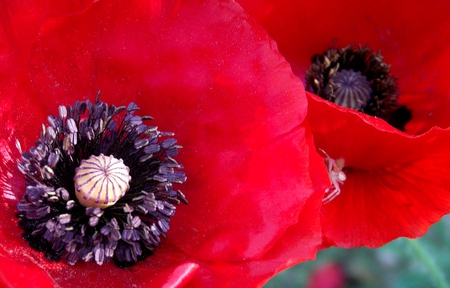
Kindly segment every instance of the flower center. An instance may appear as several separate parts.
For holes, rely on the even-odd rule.
[[[404,130],[404,126],[411,118],[411,112],[404,106],[397,102],[398,93],[397,78],[390,75],[390,65],[383,62],[383,58],[380,53],[373,52],[367,47],[350,45],[340,49],[332,48],[321,54],[315,55],[312,59],[312,63],[309,69],[306,73],[306,89],[311,92],[327,100],[335,103],[341,106],[357,110],[364,113],[384,119],[391,125],[400,130]]]
[[[333,89],[331,85],[326,87],[326,92],[330,95],[334,95],[335,99],[334,102],[339,105],[345,107],[354,109],[359,110],[366,106],[367,102],[369,101],[372,90],[368,81],[366,77],[361,74],[361,72],[356,72],[352,70],[342,70],[337,72],[331,77],[330,81],[338,86],[333,92],[332,89]]]
[[[131,178],[129,175],[129,168],[123,164],[123,160],[116,159],[111,154],[108,158],[102,154],[99,156],[92,155],[88,160],[82,160],[80,166],[75,171],[74,181],[76,190],[76,196],[80,203],[81,204],[86,207],[94,207],[105,208],[114,205],[125,193],[129,188],[129,182]]]
[[[149,256],[161,241],[169,229],[169,223],[176,210],[176,205],[187,202],[183,194],[178,190],[174,190],[174,185],[181,184],[187,179],[181,170],[183,166],[174,160],[180,147],[171,132],[159,132],[156,126],[149,126],[143,123],[153,118],[146,116],[138,116],[133,113],[139,109],[135,103],[120,107],[110,106],[97,99],[95,105],[89,101],[76,102],[74,106],[60,106],[58,116],[48,116],[49,126],[43,126],[40,138],[35,141],[36,145],[26,152],[22,153],[22,161],[18,165],[26,180],[25,194],[17,206],[20,227],[24,230],[23,238],[36,250],[43,251],[49,260],[59,260],[64,256],[68,263],[72,265],[81,260],[86,262],[93,261],[100,265],[111,260],[119,267],[128,267]]]

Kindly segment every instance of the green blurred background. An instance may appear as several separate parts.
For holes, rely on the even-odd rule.
[[[449,287],[450,279],[450,214],[431,227],[426,235],[419,239],[412,240],[400,238],[377,249],[360,248],[347,250],[338,248],[330,248],[318,253],[316,260],[302,263],[282,272],[269,281],[263,288],[298,287],[306,287],[313,271],[328,264],[332,263],[341,268],[346,283],[338,287],[363,288],[381,287],[394,288],[408,288]],[[325,279],[334,277],[329,273],[321,276]]]

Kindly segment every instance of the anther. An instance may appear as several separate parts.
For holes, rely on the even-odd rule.
[[[76,196],[81,204],[86,207],[94,207],[105,208],[114,205],[120,198],[124,196],[129,187],[129,183],[131,179],[128,167],[124,165],[122,159],[117,159],[111,155],[109,157],[102,154],[99,156],[92,156],[86,160],[82,160],[80,166],[76,170],[74,180],[76,192]]]

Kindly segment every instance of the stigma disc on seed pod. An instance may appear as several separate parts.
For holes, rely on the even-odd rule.
[[[122,159],[116,159],[113,155],[107,156],[101,154],[98,156],[92,155],[90,158],[82,160],[80,166],[75,171],[74,180],[77,198],[82,205],[86,207],[91,207],[106,208],[115,204],[120,198],[124,196],[129,187],[129,183],[131,179],[129,172],[129,168],[124,164]]]

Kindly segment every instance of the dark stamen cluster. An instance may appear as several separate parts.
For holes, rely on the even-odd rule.
[[[353,44],[340,49],[332,48],[322,54],[313,55],[311,68],[306,73],[307,90],[331,102],[336,102],[336,92],[340,86],[331,79],[338,71],[349,70],[359,72],[366,77],[372,91],[370,98],[360,110],[366,114],[379,117],[385,120],[390,124],[400,130],[404,130],[404,125],[411,119],[411,113],[406,107],[397,103],[398,90],[397,83],[397,79],[390,74],[390,65],[383,62],[383,58],[380,53],[374,52],[368,48],[368,46],[355,48]]]
[[[29,151],[22,153],[22,161],[18,166],[27,181],[25,194],[17,206],[20,227],[25,231],[23,237],[36,250],[43,251],[48,259],[59,260],[64,255],[70,265],[80,260],[93,261],[100,265],[112,259],[120,267],[130,266],[150,255],[169,229],[170,218],[174,215],[177,203],[187,203],[183,194],[173,188],[172,183],[183,183],[186,179],[185,174],[178,170],[184,167],[173,159],[181,146],[177,145],[172,133],[158,131],[157,126],[148,126],[142,122],[153,119],[147,116],[141,117],[133,114],[139,108],[133,103],[121,107],[109,106],[97,98],[95,105],[89,101],[76,102],[73,107],[59,106],[59,116],[48,116],[49,126],[43,125],[40,137]],[[129,191],[112,206],[103,209],[83,206],[78,201],[75,194],[74,181],[75,170],[80,164],[82,160],[99,154],[110,155],[122,160],[130,170],[131,181]]]

